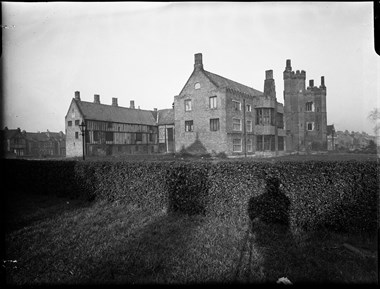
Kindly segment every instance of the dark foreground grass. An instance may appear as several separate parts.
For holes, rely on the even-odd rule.
[[[23,194],[10,194],[8,204],[5,259],[18,262],[3,262],[7,284],[58,284],[165,283],[250,282],[255,283],[268,282],[275,283],[278,278],[287,277],[294,283],[308,282],[361,283],[377,283],[377,254],[373,257],[364,257],[350,251],[342,245],[346,242],[373,252],[377,249],[375,239],[321,232],[311,235],[300,232],[295,234],[276,226],[258,226],[254,235],[247,235],[247,224],[198,216],[187,216],[168,214],[164,211],[154,213],[145,211],[135,206],[112,203],[86,203],[66,199],[40,196],[27,196]]]

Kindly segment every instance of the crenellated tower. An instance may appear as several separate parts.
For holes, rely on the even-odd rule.
[[[310,80],[307,89],[305,86],[306,74],[305,70],[293,72],[291,65],[291,60],[287,59],[286,66],[283,74],[284,80],[284,107],[285,121],[287,133],[287,151],[294,151],[327,150],[327,125],[326,102],[326,88],[323,75],[321,78],[321,85],[318,87],[314,86],[314,80]]]

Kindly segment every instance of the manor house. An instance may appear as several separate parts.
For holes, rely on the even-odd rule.
[[[309,81],[309,86],[305,88],[306,71],[292,71],[291,62],[287,59],[284,74],[284,98],[285,106],[277,101],[275,83],[272,70],[265,71],[265,75],[263,91],[244,85],[204,69],[202,53],[194,54],[194,69],[180,93],[174,97],[173,108],[158,110],[144,110],[136,109],[132,100],[129,108],[119,107],[114,97],[111,105],[101,104],[99,95],[95,95],[93,102],[81,101],[79,92],[75,92],[65,119],[66,133],[66,156],[82,156],[82,141],[79,125],[82,121],[86,124],[85,143],[85,155],[145,154],[149,153],[186,152],[196,154],[213,154],[224,153],[229,156],[269,156],[282,155],[288,152],[327,149],[326,89],[322,75],[320,88],[315,86],[313,80]]]

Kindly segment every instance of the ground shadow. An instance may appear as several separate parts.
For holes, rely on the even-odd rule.
[[[148,283],[152,284],[161,283],[175,282],[175,278],[173,274],[176,274],[174,266],[188,253],[189,246],[193,239],[193,233],[196,228],[201,225],[203,217],[197,216],[190,216],[182,214],[169,213],[156,218],[154,221],[135,231],[128,236],[119,236],[126,241],[121,243],[115,247],[102,253],[102,258],[90,261],[97,263],[88,274],[89,278],[83,282],[88,283],[119,283],[123,284],[140,283]]]

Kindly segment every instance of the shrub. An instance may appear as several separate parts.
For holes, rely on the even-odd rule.
[[[376,161],[309,162],[280,162],[226,161],[214,163],[200,161],[182,162],[167,162],[141,161],[137,162],[107,161],[88,162],[68,161],[52,161],[2,160],[6,191],[20,190],[31,193],[48,194],[93,200],[117,201],[134,204],[150,211],[160,210],[167,207],[172,211],[190,214],[205,214],[224,219],[231,222],[247,222],[247,208],[249,200],[264,193],[263,180],[269,176],[278,178],[281,182],[281,189],[290,201],[289,218],[290,225],[308,230],[316,230],[320,228],[329,228],[337,231],[356,232],[376,232],[377,228],[378,181],[379,167]]]

